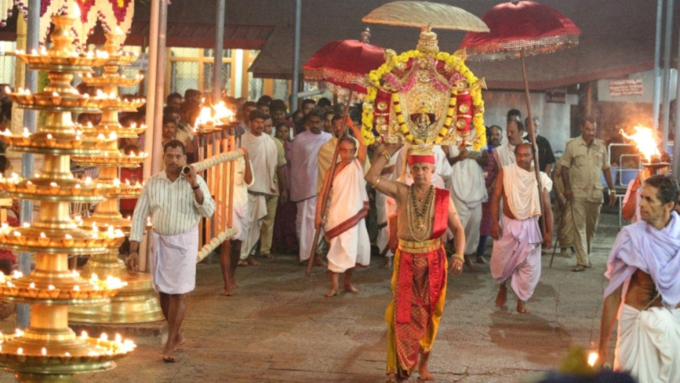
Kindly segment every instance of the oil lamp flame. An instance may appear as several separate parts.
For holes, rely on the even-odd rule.
[[[627,135],[622,129],[620,132],[624,137],[634,142],[637,148],[643,156],[648,162],[651,162],[653,156],[660,156],[661,154],[658,148],[658,143],[655,137],[654,131],[650,128],[639,126],[634,126],[635,133],[631,135]]]
[[[592,367],[594,366],[597,361],[599,357],[599,355],[595,352],[591,352],[588,357],[588,365]]]

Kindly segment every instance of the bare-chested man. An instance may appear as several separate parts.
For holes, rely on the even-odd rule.
[[[680,291],[680,217],[674,209],[678,199],[678,183],[673,177],[657,175],[644,180],[639,207],[641,221],[623,228],[618,235],[608,261],[607,273],[610,283],[606,289],[601,322],[598,352],[600,364],[609,364],[609,346],[610,334],[617,319],[619,320],[618,337],[615,354],[614,369],[628,371],[641,383],[667,383],[680,382]]]
[[[531,297],[540,278],[541,268],[541,241],[549,249],[551,244],[553,225],[549,193],[553,183],[545,173],[540,172],[542,189],[540,196],[535,173],[532,167],[533,156],[531,144],[521,143],[515,147],[516,163],[503,166],[498,175],[491,203],[492,227],[491,233],[495,241],[490,265],[492,276],[501,285],[495,302],[498,307],[505,306],[507,295],[507,280],[511,278],[511,286],[517,297],[517,312],[529,314],[529,310],[524,303]],[[541,203],[545,214],[547,231],[543,237],[538,222],[541,213]],[[503,216],[499,219],[501,198],[503,202]]]
[[[397,206],[397,228],[399,246],[395,255],[393,276],[391,286],[394,295],[385,315],[388,326],[388,340],[387,373],[391,382],[404,382],[417,367],[421,380],[434,380],[428,369],[428,359],[439,325],[444,305],[447,279],[446,258],[442,240],[448,227],[453,232],[455,251],[449,270],[455,275],[461,274],[465,241],[464,232],[448,190],[435,188],[431,183],[435,161],[433,153],[411,154],[408,161],[414,181],[411,186],[380,177],[383,169],[400,146],[391,144],[378,148],[372,167],[366,175],[366,181],[383,194],[396,200]]]

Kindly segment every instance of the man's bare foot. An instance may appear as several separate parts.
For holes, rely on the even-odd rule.
[[[225,288],[225,290],[220,294],[223,296],[231,296],[232,294],[231,289],[229,288]]]
[[[326,297],[330,297],[337,296],[338,294],[336,289],[331,289],[326,293],[323,295]]]
[[[495,302],[497,307],[503,307],[506,305],[507,295],[507,287],[503,285],[501,285],[498,293],[496,298],[496,302]]]
[[[323,267],[327,267],[327,265],[321,258],[321,256],[316,256],[314,261],[314,265]]]
[[[476,263],[481,264],[486,264],[489,263],[485,260],[483,256],[477,256],[476,259]]]
[[[273,259],[273,256],[271,254],[267,253],[268,254],[263,254],[259,255],[263,258],[268,259]]]
[[[162,358],[165,363],[173,363],[177,362],[177,358],[176,357],[172,355],[168,355],[164,354]]]
[[[239,260],[237,266],[247,266],[248,264],[249,263],[245,260]]]
[[[259,262],[255,260],[250,257],[246,259],[246,261],[248,265],[257,266],[261,265],[260,264]]]
[[[358,291],[354,286],[350,284],[348,286],[347,283],[344,287],[344,291],[345,290],[353,294],[355,294],[359,293],[359,289]]]
[[[381,268],[386,269],[390,269],[392,266],[392,257],[385,257],[385,259],[384,263]]]
[[[430,373],[428,367],[429,353],[421,353],[419,359],[418,368],[419,376],[418,381],[433,381],[436,379]]]
[[[518,299],[517,304],[517,309],[518,313],[525,314],[531,313],[531,310],[525,306],[524,302]]]
[[[469,271],[476,271],[476,267],[472,264],[470,257],[470,256],[465,255],[467,256],[464,256],[465,262],[464,262],[467,267],[468,267]]]

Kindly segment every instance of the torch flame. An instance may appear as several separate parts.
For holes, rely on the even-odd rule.
[[[636,132],[631,135],[627,135],[622,129],[620,132],[624,137],[634,142],[641,154],[645,157],[648,162],[651,162],[653,156],[660,156],[661,154],[658,148],[658,144],[653,130],[650,128],[639,126],[635,126],[634,128]]]
[[[212,121],[212,116],[211,109],[208,107],[203,107],[195,123],[196,125],[207,124]]]
[[[597,361],[599,357],[599,355],[595,352],[591,352],[588,357],[588,365],[592,367],[594,366]]]

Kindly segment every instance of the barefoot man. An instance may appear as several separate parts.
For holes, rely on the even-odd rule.
[[[674,208],[678,200],[678,185],[674,178],[655,174],[643,182],[639,207],[641,221],[623,228],[618,235],[608,260],[606,277],[611,281],[606,289],[602,314],[598,350],[600,363],[609,364],[609,341],[612,328],[618,318],[619,324],[613,369],[630,372],[641,383],[663,383],[680,382],[680,282],[680,217]]]
[[[367,150],[362,142],[357,149],[357,141],[352,137],[346,135],[339,140],[339,148],[338,153],[341,160],[336,166],[334,180],[330,180],[330,168],[326,173],[324,178],[326,185],[321,190],[329,190],[330,196],[325,228],[325,235],[329,242],[328,261],[328,268],[331,275],[332,287],[324,296],[328,297],[335,296],[339,287],[339,274],[344,272],[344,289],[355,294],[359,292],[351,285],[351,278],[356,264],[366,267],[370,264],[370,241],[364,218],[368,215],[369,205],[363,168]],[[317,203],[315,222],[317,226],[322,223],[321,210],[325,196],[323,192]]]
[[[399,244],[395,257],[392,284],[393,298],[385,314],[388,330],[387,374],[392,382],[404,382],[417,367],[421,380],[434,380],[428,369],[428,361],[443,311],[447,280],[447,262],[442,240],[448,227],[453,232],[455,251],[449,271],[457,275],[461,273],[465,243],[464,230],[459,220],[448,190],[435,188],[430,182],[434,172],[435,158],[431,152],[422,154],[412,153],[408,160],[414,183],[410,186],[380,177],[384,166],[389,163],[392,155],[399,149],[398,145],[391,144],[378,148],[380,155],[365,177],[366,181],[379,191],[397,202],[397,229]]]
[[[244,156],[234,161],[235,170],[234,175],[232,221],[233,227],[237,229],[237,233],[228,241],[223,242],[221,247],[220,258],[221,268],[224,284],[223,296],[232,296],[232,290],[237,288],[235,277],[235,271],[240,260],[243,241],[246,241],[251,223],[248,210],[249,204],[248,187],[253,184],[254,180],[252,173],[252,169],[247,150],[243,148],[238,148],[243,152]]]
[[[130,252],[128,256],[128,264],[133,271],[137,270],[139,245],[146,227],[147,217],[151,217],[153,224],[152,241],[153,247],[149,257],[152,280],[155,290],[159,292],[162,311],[168,324],[168,337],[163,354],[163,361],[168,362],[175,362],[174,351],[184,342],[180,330],[185,311],[184,295],[194,290],[199,241],[198,223],[201,217],[211,217],[215,210],[215,204],[204,181],[191,166],[188,174],[181,171],[186,164],[186,154],[184,144],[177,140],[172,140],[164,145],[164,160],[165,170],[149,179],[144,187],[135,209],[132,221],[130,240]]]
[[[549,193],[553,183],[545,173],[540,172],[542,187],[540,197],[535,174],[531,166],[533,157],[531,144],[521,142],[515,149],[517,163],[503,166],[498,175],[491,204],[493,248],[490,267],[493,278],[501,285],[496,300],[496,306],[501,307],[505,306],[507,295],[506,281],[511,278],[511,285],[517,297],[517,311],[522,314],[531,312],[524,304],[531,297],[539,280],[541,271],[541,241],[549,249],[551,244],[553,224]],[[541,202],[545,213],[547,232],[542,238],[538,220],[541,214]],[[503,213],[502,220],[499,219],[501,197],[503,201]]]

